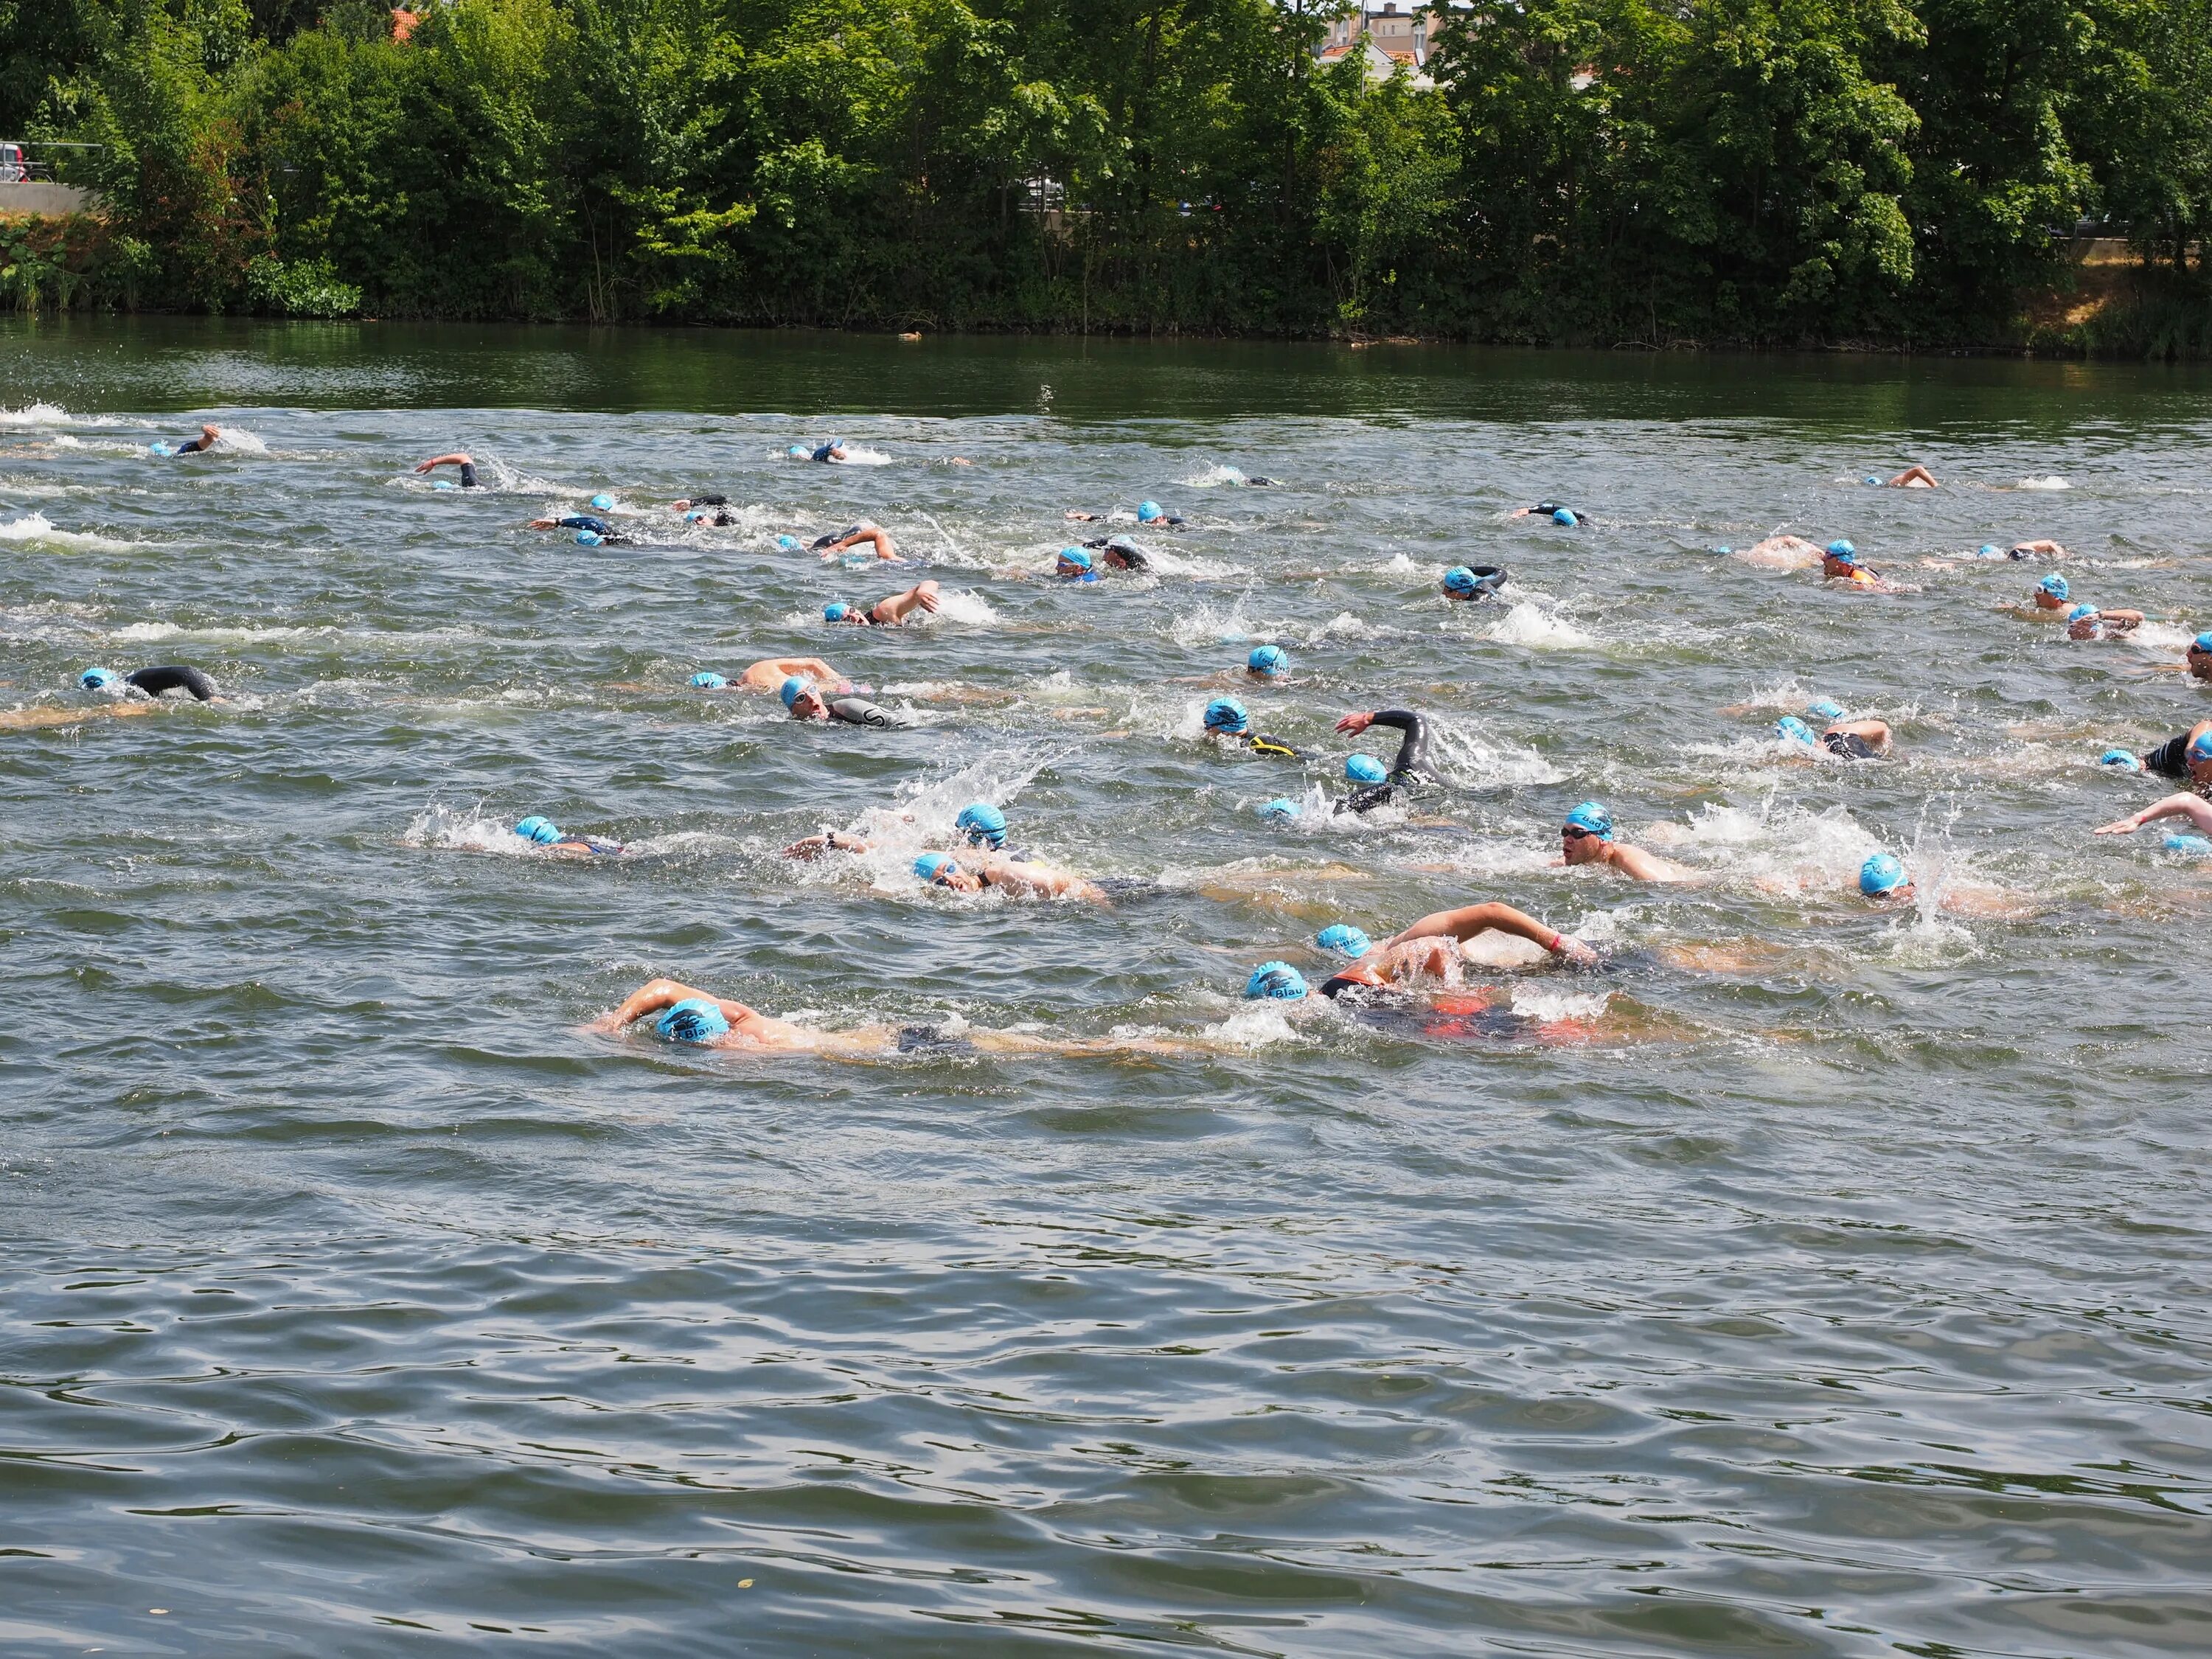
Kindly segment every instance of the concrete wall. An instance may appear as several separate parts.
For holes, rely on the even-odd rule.
[[[90,192],[71,186],[42,182],[0,182],[0,213],[60,215],[88,211],[94,203]]]

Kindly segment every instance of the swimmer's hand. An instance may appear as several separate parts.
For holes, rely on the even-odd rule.
[[[783,856],[797,860],[811,860],[825,852],[865,853],[870,850],[870,843],[863,838],[843,835],[833,830],[826,830],[818,835],[805,838],[783,849]]]
[[[921,609],[927,613],[934,614],[939,610],[939,594],[931,586],[925,586],[918,590],[916,597]]]
[[[1340,732],[1356,734],[1365,731],[1372,725],[1374,718],[1373,712],[1359,712],[1348,714],[1340,719],[1335,724],[1334,729]]]
[[[2141,828],[2145,820],[2142,814],[2138,813],[2094,829],[2092,833],[2098,836],[2121,835],[2131,834]]]
[[[1598,952],[1588,944],[1575,937],[1560,933],[1554,939],[1549,948],[1553,954],[1571,965],[1586,968],[1595,966],[1599,960]]]

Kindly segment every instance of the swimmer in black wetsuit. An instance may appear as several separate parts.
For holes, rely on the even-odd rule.
[[[2191,752],[2199,738],[2212,732],[2212,719],[2194,723],[2190,728],[2140,757],[2141,769],[2154,775],[2188,781],[2199,793],[2212,790],[2212,759],[2194,758]]]
[[[479,488],[475,465],[471,455],[462,452],[453,452],[419,462],[412,470],[417,474],[428,474],[442,466],[450,465],[459,467],[460,487],[465,489]]]
[[[827,562],[844,551],[864,543],[871,544],[878,560],[896,561],[899,557],[894,541],[888,532],[871,522],[863,520],[850,526],[842,531],[823,535],[811,544],[811,550],[817,551]]]
[[[778,694],[794,720],[823,720],[894,730],[913,729],[916,723],[903,713],[886,709],[859,696],[825,695],[795,676],[786,679]]]
[[[1124,535],[1091,540],[1082,544],[1085,549],[1102,552],[1099,562],[1108,568],[1144,573],[1151,568],[1149,555],[1130,538]]]
[[[182,691],[199,702],[223,702],[216,683],[201,669],[183,664],[146,667],[121,677],[105,668],[89,668],[80,677],[81,686],[88,690],[112,690],[124,685],[156,699],[170,691]]]
[[[1396,728],[1404,733],[1398,756],[1382,781],[1356,791],[1335,804],[1334,811],[1364,814],[1382,805],[1402,801],[1411,792],[1437,781],[1428,761],[1429,730],[1423,716],[1407,709],[1389,709],[1347,714],[1336,723],[1336,731],[1356,735],[1376,725]]]
[[[1518,509],[1507,516],[1514,518],[1535,517],[1548,519],[1570,527],[1591,523],[1587,514],[1547,499],[1533,506]]]
[[[2199,833],[2212,832],[2212,806],[2204,797],[2212,792],[2212,721],[2205,721],[2143,757],[2147,769],[2186,778],[2190,787],[2118,821],[2096,828],[2095,835],[2126,835],[2158,818],[2173,817],[2185,817]]]
[[[569,529],[595,538],[598,544],[618,546],[633,545],[632,538],[617,532],[607,521],[591,514],[567,514],[557,518],[532,520],[528,527],[541,530],[557,528]]]
[[[1258,755],[1295,760],[1308,759],[1306,754],[1287,743],[1251,730],[1248,709],[1239,700],[1232,697],[1218,697],[1207,703],[1202,718],[1207,734],[1230,742]]]
[[[810,459],[817,463],[844,462],[848,458],[848,452],[842,438],[834,438],[811,452]]]
[[[179,444],[171,453],[173,457],[210,451],[221,437],[220,428],[211,422],[203,425],[200,435],[196,439]]]
[[[838,601],[824,606],[823,619],[830,623],[860,626],[902,627],[917,609],[926,614],[936,612],[939,605],[939,584],[932,579],[903,592],[884,599],[866,610]]]
[[[718,527],[728,527],[737,522],[728,510],[729,500],[725,495],[703,493],[672,501],[672,508],[684,516],[687,521],[709,522]]]

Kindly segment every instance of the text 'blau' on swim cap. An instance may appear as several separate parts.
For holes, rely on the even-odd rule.
[[[1308,991],[1306,981],[1297,969],[1285,963],[1275,961],[1264,963],[1254,970],[1248,981],[1244,994],[1247,999],[1297,1000],[1304,997]]]
[[[714,671],[702,671],[691,678],[690,684],[698,689],[718,690],[726,688],[728,683],[726,677]]]
[[[1350,924],[1338,923],[1326,927],[1316,934],[1315,943],[1319,948],[1340,954],[1349,958],[1357,959],[1365,955],[1372,947],[1371,940],[1364,930]]]
[[[695,998],[680,1000],[664,1012],[656,1023],[656,1030],[664,1038],[679,1042],[701,1043],[728,1032],[730,1025],[718,1006],[704,999]]]

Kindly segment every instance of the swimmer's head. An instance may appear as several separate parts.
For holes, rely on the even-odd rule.
[[[1863,864],[1858,878],[1861,892],[1869,896],[1883,896],[1907,885],[1908,878],[1903,863],[1893,854],[1884,852],[1869,855]]]
[[[811,453],[803,447],[795,444],[787,447],[785,453],[788,458],[808,459]]]
[[[1344,770],[1347,782],[1364,785],[1379,784],[1387,781],[1388,772],[1382,763],[1372,756],[1355,752],[1346,757]]]
[[[1854,544],[1847,539],[1839,538],[1829,544],[1826,550],[1828,556],[1845,564],[1856,563],[1856,550]]]
[[[842,602],[833,602],[825,605],[823,609],[823,620],[831,623],[840,623],[844,621],[851,612],[852,606]]]
[[[1287,654],[1278,646],[1268,644],[1255,647],[1248,656],[1247,669],[1250,673],[1267,677],[1281,674],[1287,667]]]
[[[1093,561],[1090,553],[1082,548],[1070,546],[1060,550],[1056,558],[1056,572],[1063,577],[1079,579],[1093,572]]]
[[[1337,923],[1324,928],[1316,936],[1315,943],[1320,948],[1354,960],[1364,956],[1372,947],[1372,941],[1364,931],[1351,924]]]
[[[1878,487],[1881,485],[1883,482],[1878,476],[1869,475],[1863,479],[1863,484]]]
[[[1212,699],[1206,707],[1203,718],[1206,729],[1211,732],[1235,734],[1243,732],[1249,726],[1249,713],[1242,702],[1231,696]]]
[[[956,826],[972,844],[987,844],[995,850],[1002,848],[1006,838],[1007,822],[1002,811],[994,805],[979,801],[964,807],[956,817]]]
[[[660,1015],[654,1026],[659,1035],[669,1041],[690,1043],[703,1043],[728,1032],[731,1026],[717,1004],[702,998],[689,998],[673,1004]]]
[[[1584,800],[1571,810],[1564,819],[1561,826],[1563,836],[1571,839],[1593,837],[1603,841],[1612,841],[1614,831],[1614,823],[1608,810],[1600,801]]]
[[[797,538],[787,533],[778,533],[775,538],[775,544],[778,550],[787,552],[799,550],[802,546],[802,543]]]
[[[595,495],[590,498],[589,505],[594,509],[599,511],[611,510],[615,505],[614,499],[611,495],[603,492]]]
[[[1248,980],[1244,993],[1248,1000],[1265,999],[1294,1000],[1305,997],[1308,993],[1307,982],[1299,970],[1287,963],[1274,960],[1261,965],[1254,970]]]
[[[2066,620],[2070,623],[2076,623],[2096,619],[2100,614],[2094,605],[2084,603],[2075,606],[2068,612]]]
[[[787,709],[792,708],[798,700],[808,689],[806,682],[799,676],[789,676],[781,684],[778,692],[779,698]]]
[[[2070,593],[2069,583],[2063,574],[2053,573],[2044,576],[2038,584],[2038,592],[2057,602],[2063,602],[2069,599]]]
[[[951,855],[941,852],[926,852],[916,858],[913,866],[914,872],[917,878],[926,883],[935,883],[940,872],[950,866],[957,868]]]
[[[1285,821],[1301,817],[1302,804],[1288,798],[1278,798],[1263,804],[1256,809],[1261,818],[1273,822]]]
[[[2212,841],[2202,836],[2181,833],[2170,833],[2164,837],[2164,848],[2168,852],[2198,857],[2212,855]]]
[[[1807,707],[1805,713],[1810,718],[1830,723],[1844,719],[1845,710],[1832,700],[1823,698],[1816,700]]]
[[[585,546],[596,546],[603,544],[605,538],[598,532],[586,528],[577,530],[574,538],[576,544]]]
[[[695,688],[711,690],[725,689],[728,684],[726,678],[714,671],[702,671],[693,676],[690,683]]]
[[[1978,549],[1978,556],[1984,558],[1993,558],[1998,556],[2002,550],[1992,544],[1984,544]]]
[[[1466,599],[1476,597],[1481,590],[1473,569],[1465,566],[1455,566],[1447,571],[1443,579],[1443,590],[1449,595],[1457,598]]]
[[[1563,526],[1574,527],[1578,522],[1577,515],[1570,508],[1564,507],[1556,507],[1551,515],[1552,521]]]
[[[2198,734],[2187,746],[2185,757],[2191,765],[2212,763],[2212,728]]]
[[[2100,758],[2100,766],[2130,772],[2141,772],[2143,769],[2142,761],[2136,755],[2124,749],[2112,748],[2107,750]]]
[[[2190,653],[2197,654],[2212,653],[2212,631],[2199,633],[2191,641],[2187,648]]]
[[[1785,716],[1777,721],[1775,729],[1778,735],[1784,739],[1809,744],[1817,744],[1817,737],[1803,721],[1793,716]]]
[[[100,690],[107,689],[116,684],[120,677],[105,667],[95,666],[88,669],[81,675],[79,683],[82,688],[89,690]]]
[[[1156,521],[1164,516],[1163,510],[1156,501],[1148,500],[1139,503],[1136,513],[1140,522],[1149,524]]]
[[[520,821],[515,824],[514,833],[523,839],[539,845],[553,845],[563,838],[561,830],[546,817],[532,815]]]

